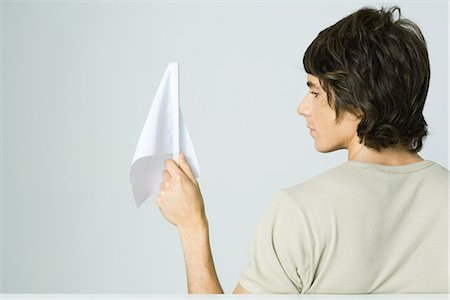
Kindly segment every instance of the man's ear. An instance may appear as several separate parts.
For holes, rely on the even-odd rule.
[[[345,114],[345,117],[352,121],[361,121],[365,114],[359,109],[357,109],[353,112],[348,112],[346,111],[341,114]]]

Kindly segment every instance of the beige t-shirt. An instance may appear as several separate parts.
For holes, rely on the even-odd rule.
[[[448,293],[448,233],[449,171],[435,162],[425,160],[413,164],[398,166],[391,166],[355,161],[348,161],[308,181],[279,191],[263,215],[253,235],[250,247],[250,262],[240,279],[240,286],[253,293]]]

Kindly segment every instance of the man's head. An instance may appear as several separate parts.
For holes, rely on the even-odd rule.
[[[304,68],[308,75],[309,81],[319,83],[316,89],[311,88],[311,92],[323,92],[324,98],[317,97],[309,92],[299,107],[299,113],[318,126],[326,118],[333,118],[335,129],[331,128],[331,122],[321,131],[313,132],[318,139],[321,134],[335,137],[330,143],[322,139],[319,151],[324,152],[345,148],[345,139],[357,134],[359,141],[368,147],[377,150],[394,147],[418,153],[422,146],[422,140],[427,134],[427,125],[422,113],[429,86],[430,70],[426,41],[417,25],[410,20],[401,18],[400,8],[394,7],[388,10],[384,9],[377,10],[365,7],[339,21],[335,24],[321,31],[305,52],[303,59]],[[322,114],[320,121],[315,119],[314,114],[307,115],[315,104],[313,99],[324,99],[328,107],[318,106]],[[399,19],[394,21],[394,13],[398,9]],[[344,140],[337,140],[340,131]]]

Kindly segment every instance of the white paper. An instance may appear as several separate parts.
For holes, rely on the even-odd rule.
[[[132,162],[130,172],[130,180],[136,204],[138,208],[147,198],[159,194],[159,190],[160,184],[163,180],[162,172],[165,170],[164,161],[168,159],[172,159],[177,160],[180,152],[184,154],[196,178],[200,177],[200,171],[198,162],[190,136],[184,123],[181,111],[179,105],[179,75],[178,63],[170,63],[166,69],[155,96],[140,136]]]

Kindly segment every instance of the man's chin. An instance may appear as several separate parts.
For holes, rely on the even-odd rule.
[[[333,152],[337,150],[346,149],[342,147],[340,147],[324,146],[315,144],[315,148],[318,152],[323,153],[328,153]]]

